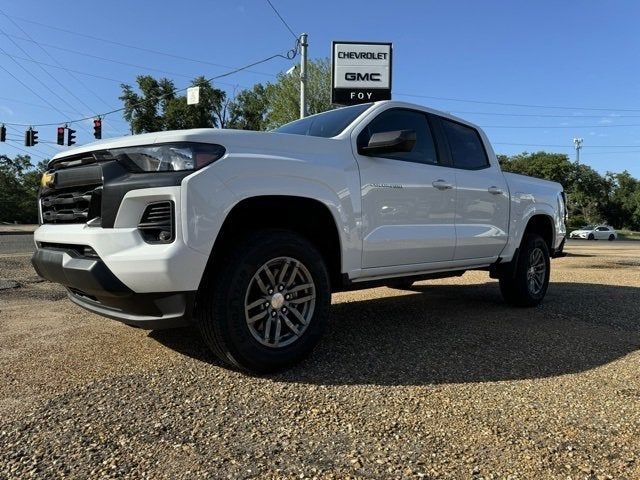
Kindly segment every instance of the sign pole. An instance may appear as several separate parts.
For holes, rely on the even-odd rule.
[[[301,54],[300,65],[300,118],[304,118],[307,113],[306,97],[307,69],[307,49],[308,45],[307,38],[307,33],[300,34],[300,50]]]

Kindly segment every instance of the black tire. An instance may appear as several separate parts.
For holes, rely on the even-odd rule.
[[[615,239],[615,235],[611,234],[610,234],[608,238],[609,241],[614,241]]]
[[[515,269],[515,275],[511,272],[506,271],[499,277],[500,290],[505,301],[511,305],[523,307],[531,307],[536,306],[543,300],[548,288],[550,269],[550,259],[548,247],[542,237],[536,234],[526,234],[522,241]],[[528,274],[532,264],[532,256],[536,250],[540,252],[544,266],[540,288],[538,289],[536,284],[532,285]]]
[[[592,233],[591,232],[588,236],[588,240],[595,240],[594,234]]]
[[[415,282],[414,280],[403,278],[400,278],[389,281],[386,286],[389,288],[404,290],[408,290],[412,287]]]
[[[195,318],[205,342],[220,361],[229,366],[254,373],[265,373],[279,370],[298,362],[310,353],[321,337],[326,323],[330,301],[330,289],[329,278],[323,258],[313,245],[302,237],[292,232],[281,230],[265,230],[252,235],[234,249],[221,268],[207,275],[199,291]],[[313,281],[315,292],[315,302],[308,324],[297,339],[290,344],[282,347],[266,346],[256,339],[249,326],[245,314],[245,302],[254,275],[266,264],[281,257],[290,257],[303,265]],[[266,322],[270,319],[268,314],[265,319],[254,323]],[[280,322],[279,316],[274,320]]]

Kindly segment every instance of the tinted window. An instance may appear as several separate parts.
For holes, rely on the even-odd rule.
[[[359,116],[373,104],[369,103],[354,106],[341,108],[304,118],[284,125],[274,130],[274,132],[330,138],[339,134]]]
[[[608,231],[610,230],[606,227],[598,227],[597,230],[600,231]]]
[[[474,129],[445,119],[441,119],[443,129],[450,147],[453,162],[455,167],[469,169],[477,169],[485,167],[489,165],[486,153],[478,132]]]
[[[357,142],[361,146],[367,145],[371,136],[375,133],[403,130],[413,130],[416,134],[416,142],[414,147],[411,152],[400,152],[391,154],[379,155],[382,157],[424,163],[437,164],[437,158],[435,146],[426,114],[414,111],[402,109],[392,109],[382,113],[371,122],[361,133]]]

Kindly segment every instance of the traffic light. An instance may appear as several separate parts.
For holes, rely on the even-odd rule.
[[[101,118],[97,117],[99,118],[93,120],[94,126],[94,135],[95,139],[101,139],[102,135],[102,125]]]
[[[75,144],[76,143],[75,138],[76,140],[75,132],[76,134],[76,130],[71,130],[73,129],[69,128],[66,130],[68,131],[67,146],[71,146]]]
[[[6,128],[4,124],[0,127],[0,142],[5,142],[6,140]]]
[[[32,147],[30,146],[35,146],[38,142],[38,131],[33,130],[32,126],[25,133],[25,146]]]
[[[64,145],[64,141],[65,127],[58,127],[57,130],[57,144],[60,145]]]

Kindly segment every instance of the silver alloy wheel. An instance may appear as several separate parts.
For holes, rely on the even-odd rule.
[[[274,348],[282,348],[295,342],[300,338],[311,322],[315,305],[315,284],[307,268],[299,261],[290,257],[279,257],[268,261],[253,275],[245,295],[245,318],[252,336],[263,345]]]
[[[530,252],[529,259],[529,267],[527,271],[527,281],[529,290],[532,295],[538,295],[542,290],[544,285],[546,273],[546,264],[543,252],[540,248],[535,248]]]

